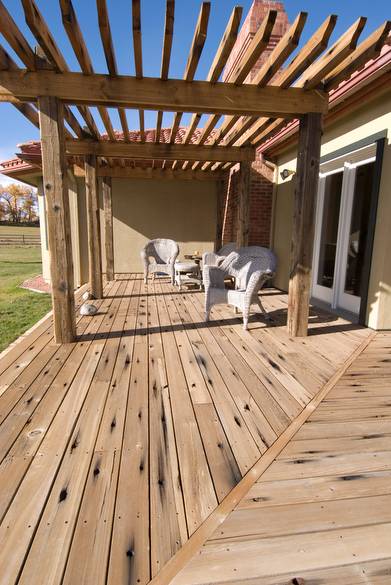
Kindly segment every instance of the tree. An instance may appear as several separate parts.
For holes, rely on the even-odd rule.
[[[4,186],[0,185],[0,219],[12,222],[12,223],[33,222],[38,220],[38,210],[36,190],[32,187],[14,183]]]

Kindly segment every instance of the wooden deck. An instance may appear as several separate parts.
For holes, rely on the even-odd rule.
[[[386,379],[390,365],[384,361],[384,372],[377,369],[377,360],[389,360],[389,337],[378,335],[362,356],[362,366],[356,366],[364,385],[374,369],[384,383],[376,386],[375,401],[368,410],[364,395],[348,384],[350,370],[280,456],[253,487],[264,462],[280,444],[287,444],[290,433],[296,432],[324,389],[329,390],[371,337],[371,332],[321,311],[311,311],[309,338],[291,339],[286,334],[287,296],[273,289],[265,292],[263,298],[273,322],[265,322],[259,315],[250,318],[250,331],[242,331],[241,320],[223,305],[212,311],[212,321],[206,326],[203,320],[203,293],[180,293],[164,280],[144,285],[139,275],[128,275],[106,285],[104,298],[97,316],[78,318],[78,343],[60,346],[53,344],[51,318],[46,319],[0,359],[0,584],[147,584],[153,578],[155,583],[238,583],[256,576],[254,583],[284,583],[285,581],[259,580],[245,554],[234,560],[225,552],[221,563],[228,562],[226,574],[212,555],[216,547],[244,550],[242,541],[256,540],[257,554],[261,554],[262,541],[291,538],[292,519],[272,520],[273,513],[278,516],[279,505],[267,510],[268,521],[258,519],[263,512],[249,494],[261,503],[264,478],[285,507],[308,506],[305,518],[311,518],[311,504],[304,501],[292,501],[299,490],[283,489],[285,481],[299,481],[302,469],[319,478],[326,474],[357,473],[340,469],[346,458],[342,454],[364,445],[362,461],[388,443],[382,414],[389,398]],[[376,456],[372,467],[363,469],[377,473],[375,482],[346,482],[342,495],[351,487],[379,485],[374,506],[378,518],[388,475],[377,470],[391,469],[387,454]],[[248,529],[236,534],[235,514],[248,514]],[[209,530],[217,520],[234,526],[226,536]],[[312,461],[306,466],[280,463],[288,459]],[[389,530],[383,519],[377,537]],[[367,354],[376,362],[376,367],[369,371]],[[320,462],[316,452],[330,446]],[[375,434],[365,440],[353,440],[362,434]],[[244,496],[240,510],[228,515]],[[344,439],[335,439],[342,428]],[[327,481],[318,490],[327,492]],[[197,550],[211,537],[199,555]],[[289,473],[299,474],[299,478],[290,478]],[[314,510],[315,522],[322,521]]]
[[[310,585],[390,585],[391,579],[391,334],[378,334],[365,351],[360,355],[268,469],[263,474],[190,563],[172,582],[176,585],[234,585]]]

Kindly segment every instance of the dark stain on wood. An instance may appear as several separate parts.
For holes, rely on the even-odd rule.
[[[68,493],[67,489],[66,487],[62,489],[59,496],[59,503],[60,503],[66,500]]]
[[[280,372],[281,372],[281,369],[279,365],[273,360],[269,358],[268,357],[268,361],[271,366],[276,370]]]
[[[79,431],[78,431],[74,440],[71,446],[71,454],[78,446],[80,441],[79,440]]]
[[[365,476],[358,474],[354,475],[346,475],[341,477],[340,480],[341,481],[352,481],[365,478],[363,477]]]
[[[302,459],[296,459],[289,462],[292,464],[304,464],[309,462],[308,460]]]

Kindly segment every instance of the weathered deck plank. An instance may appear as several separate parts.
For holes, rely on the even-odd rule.
[[[279,455],[247,493],[236,508],[216,530],[200,551],[171,582],[176,585],[281,585],[287,583],[316,583],[320,585],[331,583],[385,585],[391,578],[390,516],[391,500],[391,429],[388,420],[368,418],[368,412],[387,410],[387,395],[376,393],[376,383],[388,376],[389,361],[381,358],[391,339],[390,334],[376,337],[355,361]],[[346,388],[352,389],[348,382],[354,373],[358,373],[361,393],[346,398]],[[360,372],[371,375],[366,382],[361,379]],[[388,403],[391,397],[391,386],[388,387]],[[350,408],[355,415],[348,416]]]
[[[144,285],[141,278],[125,275],[107,285],[97,316],[78,318],[78,342],[72,345],[54,346],[49,317],[0,359],[0,417],[0,510],[3,521],[0,530],[0,584],[41,583],[44,571],[46,584],[147,584],[188,541],[280,436],[313,397],[368,335],[367,330],[355,328],[339,318],[311,310],[309,338],[292,340],[285,332],[286,296],[276,291],[265,291],[265,304],[274,317],[271,325],[256,316],[251,318],[249,333],[242,330],[241,320],[225,307],[215,308],[208,326],[203,321],[203,294],[190,291],[180,293],[164,279]],[[309,479],[300,473],[289,479],[291,490],[279,487],[291,458],[306,459],[308,468],[321,495],[337,484],[335,499],[330,498],[326,511],[318,514],[318,521],[332,522],[333,511],[350,495],[346,481],[339,489],[340,476],[348,457],[356,457],[350,469],[367,469],[357,486],[356,507],[371,497],[382,503],[388,497],[387,484],[390,471],[387,426],[387,361],[381,371],[371,363],[379,354],[383,360],[389,359],[388,338],[376,343],[341,382],[341,397],[333,390],[279,460],[277,470],[263,484],[257,483],[244,498],[237,512],[244,517],[242,532],[257,521],[265,507],[272,518],[272,507],[287,510],[275,527],[287,532],[294,523],[293,505],[307,506],[300,498],[301,486]],[[365,381],[376,374],[373,406],[366,408]],[[330,419],[338,410],[350,412],[348,429]],[[270,494],[265,484],[273,488],[270,507],[265,506],[263,494]],[[307,444],[313,442],[319,455],[308,453]],[[376,529],[379,507],[370,512]],[[363,440],[366,424],[370,433],[382,434]],[[312,490],[312,507],[318,511],[319,502]],[[305,521],[311,522],[313,508],[306,508]],[[359,527],[351,525],[353,543]],[[232,535],[236,547],[241,537]],[[362,444],[359,456],[353,449]]]

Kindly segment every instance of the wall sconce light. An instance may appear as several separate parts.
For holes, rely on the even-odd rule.
[[[287,169],[284,169],[284,170],[280,172],[281,179],[284,180],[288,179],[291,176],[296,174],[296,171],[291,170]]]

